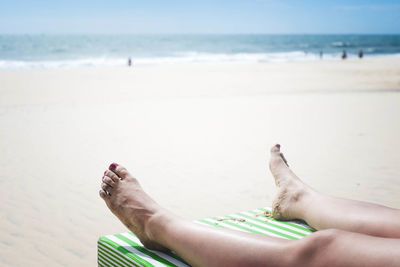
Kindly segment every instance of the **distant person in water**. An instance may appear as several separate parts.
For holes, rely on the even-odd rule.
[[[207,227],[179,217],[157,203],[143,190],[138,181],[125,167],[113,162],[104,173],[99,194],[109,208],[140,240],[143,245],[150,249],[175,252],[192,266],[296,266],[344,266],[348,267],[363,266],[400,266],[400,210],[376,204],[329,196],[318,192],[303,182],[289,167],[280,149],[279,143],[271,148],[269,167],[278,189],[278,193],[272,205],[272,217],[279,220],[301,219],[318,231],[299,240],[292,240],[247,233],[226,229]],[[311,152],[304,150],[305,156]],[[340,171],[337,175],[343,175]]]
[[[363,52],[361,49],[358,54],[358,55],[360,59],[363,58]]]
[[[131,58],[128,58],[128,66],[131,67],[132,66],[132,62]]]
[[[320,54],[320,59],[324,58],[323,57],[323,51],[321,49]]]
[[[348,57],[347,56],[346,50],[343,50],[342,57],[343,61],[344,60]]]

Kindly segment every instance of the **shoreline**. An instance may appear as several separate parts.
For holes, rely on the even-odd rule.
[[[11,72],[42,70],[63,70],[86,69],[110,69],[127,67],[127,59],[123,58],[106,58],[86,58],[59,60],[35,61],[7,60],[0,60],[0,69],[0,73]],[[197,62],[196,60],[190,61],[183,57],[139,58],[132,58],[133,62],[132,68],[165,67],[171,66],[194,65],[230,65],[253,64],[271,64],[298,63],[317,62],[321,61],[330,62],[343,61],[341,58],[340,53],[334,54],[327,54],[321,59],[318,54],[311,53],[308,57],[306,52],[304,54],[306,58],[295,59],[279,58],[268,60],[229,60],[225,61],[217,60],[209,60]],[[366,55],[361,59],[356,55],[350,55],[345,61],[368,60],[375,60],[393,58],[400,58],[400,53],[396,53],[392,54],[380,54]],[[166,60],[168,61],[161,63],[134,63],[136,62],[161,61],[161,62]],[[20,67],[3,67],[1,65],[10,64],[20,66]],[[300,51],[287,52],[290,53],[300,53]],[[107,63],[98,63],[103,61],[110,61]],[[31,67],[22,67],[20,65],[27,65]],[[234,55],[222,54],[229,57]],[[207,57],[213,57],[212,53]],[[96,61],[98,65],[90,65],[95,63]],[[213,55],[218,57],[218,54]]]

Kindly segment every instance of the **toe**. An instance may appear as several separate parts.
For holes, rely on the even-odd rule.
[[[111,194],[113,192],[113,188],[104,182],[101,183],[101,188],[105,191]]]
[[[280,161],[280,159],[282,159],[284,163],[288,166],[289,166],[286,159],[283,154],[283,153],[280,152],[280,146],[278,143],[271,148],[271,161]]]
[[[102,189],[100,189],[99,192],[100,197],[104,199],[105,200],[109,198],[109,195]]]
[[[271,146],[271,150],[270,150],[272,154],[276,153],[280,153],[280,146],[281,145],[278,144],[274,145],[272,148]]]
[[[288,165],[286,159],[280,151],[280,145],[278,144],[271,148],[271,156],[269,164],[270,170],[271,170],[273,174],[283,166],[288,167]]]
[[[124,179],[128,177],[130,175],[126,168],[122,166],[117,164],[118,163],[113,163],[109,166],[109,170],[113,172],[119,177],[122,179]]]
[[[111,178],[114,183],[118,183],[120,179],[113,171],[107,170],[104,172],[105,178],[106,176],[110,178]]]
[[[109,177],[108,176],[104,176],[103,178],[103,182],[110,186],[111,187],[115,188],[113,187],[116,185],[114,181]]]

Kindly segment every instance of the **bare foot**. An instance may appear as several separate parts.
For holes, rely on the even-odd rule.
[[[158,204],[145,193],[136,179],[123,167],[113,162],[105,172],[102,181],[100,195],[105,201],[109,209],[119,218],[121,222],[139,238],[143,245],[150,249],[163,250],[167,250],[165,248],[153,240],[147,226],[153,217],[162,216],[163,210]]]
[[[284,156],[280,151],[280,145],[278,144],[271,148],[271,157],[269,165],[270,170],[275,180],[275,182],[278,188],[278,193],[272,204],[272,217],[276,219],[290,220],[291,219],[301,219],[296,215],[301,213],[302,206],[300,206],[301,202],[304,198],[304,196],[311,192],[311,189],[302,182],[290,169]]]

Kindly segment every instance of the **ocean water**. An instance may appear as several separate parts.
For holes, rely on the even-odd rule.
[[[319,60],[321,50],[324,59],[339,60],[342,52],[345,49],[349,57],[356,57],[359,50],[363,50],[365,56],[389,55],[400,54],[400,35],[0,35],[0,69],[64,68],[87,66],[119,66],[126,65],[128,56],[132,58],[134,65],[194,63],[241,62],[293,61],[304,60]]]

